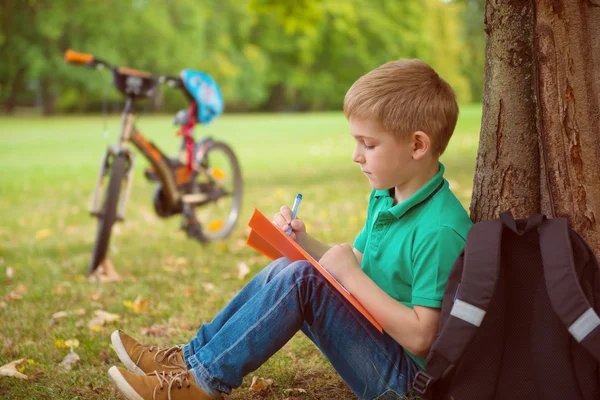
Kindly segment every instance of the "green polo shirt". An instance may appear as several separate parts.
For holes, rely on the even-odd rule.
[[[354,247],[363,253],[361,268],[375,283],[394,299],[411,308],[415,305],[440,308],[450,270],[464,246],[467,234],[472,223],[465,209],[450,189],[448,181],[443,177],[445,167],[439,162],[439,171],[436,176],[409,198],[394,206],[393,190],[373,190],[370,196],[366,224],[355,240]],[[424,369],[425,358],[418,357],[407,351],[409,355]]]

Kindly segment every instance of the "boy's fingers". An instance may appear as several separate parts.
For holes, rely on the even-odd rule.
[[[280,209],[280,213],[283,217],[288,224],[291,220],[291,210],[290,208],[286,206],[282,206]]]
[[[287,223],[282,215],[278,213],[274,216],[273,221],[275,224],[276,225],[282,229],[287,229],[288,223]]]
[[[295,220],[291,221],[291,225],[294,230],[303,230],[305,229],[305,225],[302,220],[297,219],[293,219]]]

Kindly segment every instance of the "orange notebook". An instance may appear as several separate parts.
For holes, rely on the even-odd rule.
[[[256,209],[248,224],[251,229],[251,231],[246,244],[273,260],[284,256],[292,261],[307,260],[367,319],[383,334],[383,328],[362,305],[326,270],[309,254],[292,239],[263,215],[259,210]]]

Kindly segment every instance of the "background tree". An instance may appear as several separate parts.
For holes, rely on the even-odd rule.
[[[470,212],[474,221],[497,218],[500,211],[511,208],[518,219],[536,213],[543,213],[549,217],[567,217],[572,227],[588,241],[596,253],[600,254],[600,77],[600,2],[593,0],[576,2],[572,1],[519,0],[505,1],[487,0],[485,10],[485,29],[487,36],[482,125]]]
[[[454,85],[462,102],[479,101],[477,86],[482,82],[467,71],[472,59],[464,58],[473,36],[460,28],[467,17],[463,12],[465,5],[434,0],[380,0],[375,2],[366,0],[301,0],[295,1],[263,0],[180,0],[173,2],[158,0],[107,0],[99,3],[89,0],[26,0],[0,3],[0,96],[5,111],[13,112],[17,106],[37,108],[45,113],[100,110],[106,94],[116,110],[122,99],[110,86],[110,74],[90,72],[64,64],[63,53],[68,48],[92,53],[115,64],[146,70],[159,74],[176,74],[184,67],[203,70],[213,75],[223,89],[227,111],[340,110],[344,94],[357,77],[392,58],[417,57],[430,62]],[[176,90],[163,89],[153,101],[154,109],[172,111],[185,106],[185,99]]]

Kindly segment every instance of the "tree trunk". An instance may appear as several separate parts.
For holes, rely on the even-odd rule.
[[[269,111],[274,112],[284,111],[286,105],[285,102],[285,86],[281,83],[277,83],[272,85],[270,89],[270,96],[267,107]]]
[[[573,1],[569,0],[487,0],[485,13],[486,57],[482,125],[471,206],[471,218],[475,221],[497,218],[502,210],[511,209],[516,218],[524,218],[535,213],[542,213],[551,218],[566,217],[573,229],[581,234],[600,256],[600,0]]]
[[[17,97],[20,90],[23,90],[23,83],[25,75],[25,68],[20,68],[12,80],[9,92],[4,104],[5,110],[8,114],[12,114],[17,106]]]
[[[53,82],[50,78],[45,77],[41,79],[41,88],[43,103],[43,115],[51,115],[55,114],[56,108],[56,97],[53,91]]]

